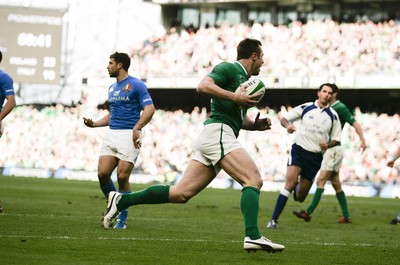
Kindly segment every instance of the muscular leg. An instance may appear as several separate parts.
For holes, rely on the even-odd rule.
[[[195,160],[190,160],[181,180],[175,186],[171,186],[169,194],[169,202],[174,203],[184,203],[188,202],[191,198],[197,194],[202,190],[207,187],[210,182],[214,179],[216,175],[213,167],[208,167],[201,163]]]
[[[176,186],[171,187],[158,185],[150,187],[144,190],[137,192],[133,192],[128,195],[122,195],[120,200],[117,206],[119,210],[135,204],[172,203],[185,203],[202,190],[215,178],[215,171],[213,167],[208,167],[197,161],[191,160],[188,165],[182,178]],[[225,156],[220,162],[221,167],[244,187],[242,192],[241,201],[241,206],[245,224],[246,235],[253,239],[257,239],[261,237],[258,228],[259,189],[261,188],[262,182],[256,165],[252,159],[244,149],[236,149]]]
[[[240,148],[233,151],[223,158],[220,163],[221,167],[234,179],[243,186],[240,202],[241,211],[244,219],[245,231],[245,237],[249,237],[253,240],[261,238],[261,236],[258,225],[259,200],[260,190],[262,183],[261,176],[255,163],[248,153],[244,149]]]
[[[130,206],[140,204],[149,204],[172,203],[186,203],[191,198],[205,188],[212,181],[215,176],[215,172],[212,167],[208,167],[197,161],[191,160],[188,165],[181,180],[179,181],[177,185],[169,187],[168,185],[154,185],[137,192],[132,192],[129,194],[123,194],[117,206],[119,210],[124,209]]]
[[[129,182],[129,178],[133,169],[134,165],[130,162],[119,160],[118,163],[117,175],[119,188],[119,192],[123,193],[125,192],[129,192],[131,191],[131,187]]]
[[[332,175],[330,179],[331,181],[331,183],[336,193],[342,192],[342,188],[341,183],[338,172],[332,172]]]
[[[114,170],[117,166],[118,164],[118,160],[116,157],[112,156],[101,156],[99,157],[98,166],[98,178],[101,190],[107,199],[109,192],[114,191],[116,191],[114,184],[111,179],[111,175]]]
[[[303,202],[306,198],[308,195],[310,189],[312,185],[312,182],[309,180],[305,178],[300,177],[300,178],[297,190],[297,201],[299,202]]]
[[[233,151],[225,156],[220,162],[221,166],[227,174],[228,174],[240,184],[244,187],[251,186],[260,189],[263,183],[257,166],[254,161],[246,151],[242,148]]]
[[[119,188],[119,192],[123,194],[127,194],[131,192],[131,186],[129,180],[130,175],[134,166],[133,163],[126,161],[120,160],[118,161],[117,174],[117,179]],[[117,218],[120,222],[123,222],[123,224],[118,224],[122,227],[126,222],[128,215],[128,209],[123,209],[119,214]]]

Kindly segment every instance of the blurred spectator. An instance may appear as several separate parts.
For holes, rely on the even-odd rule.
[[[239,41],[245,37],[256,38],[260,39],[266,51],[266,62],[261,70],[260,75],[277,77],[284,76],[327,76],[342,75],[346,76],[380,74],[396,75],[400,73],[400,25],[393,21],[384,22],[376,24],[372,22],[346,23],[340,24],[331,20],[311,21],[305,24],[295,21],[288,25],[274,26],[268,22],[262,25],[255,23],[251,26],[240,24],[233,26],[223,24],[218,27],[201,28],[196,31],[189,31],[182,29],[179,34],[173,27],[164,37],[144,41],[142,47],[130,50],[135,62],[138,61],[135,71],[140,72],[143,78],[166,76],[170,77],[195,76],[202,76],[220,62],[226,60],[234,60],[236,53],[235,48]]]
[[[0,167],[10,166],[30,168],[43,168],[55,170],[62,168],[95,172],[97,168],[97,161],[104,132],[102,128],[94,130],[87,130],[81,123],[82,118],[90,113],[93,118],[105,116],[104,110],[94,109],[84,109],[80,106],[71,108],[60,105],[38,108],[31,106],[18,106],[10,114],[10,118],[13,122],[7,125],[8,129],[3,136],[0,142],[0,150],[9,150],[0,157]],[[157,110],[152,119],[144,131],[143,147],[137,162],[137,168],[143,173],[158,176],[160,180],[171,182],[183,171],[192,152],[192,143],[201,129],[207,114],[206,109],[195,108],[191,113],[186,113],[180,110],[172,111]],[[359,142],[353,126],[345,126],[343,130],[342,144],[346,150],[340,173],[345,184],[392,184],[399,180],[399,175],[397,171],[386,166],[389,155],[395,152],[393,142],[400,137],[400,114],[390,116],[386,114],[364,113],[356,108],[355,117],[362,127],[368,147],[362,155],[359,149]],[[267,109],[250,109],[255,116],[259,110],[262,115],[268,115],[273,125],[271,130],[267,132],[241,132],[239,140],[254,158],[259,167],[264,180],[273,181],[283,181],[286,167],[287,153],[291,144],[291,139],[285,136],[285,132],[279,125],[279,118],[286,110],[284,106],[278,111]],[[264,141],[255,141],[261,137]],[[255,134],[263,135],[257,138]]]

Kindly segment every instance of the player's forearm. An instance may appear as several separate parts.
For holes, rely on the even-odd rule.
[[[357,122],[353,123],[353,126],[360,139],[363,143],[365,143],[365,139],[362,131],[361,125]]]
[[[233,92],[223,89],[216,85],[213,79],[207,76],[200,81],[200,82],[197,88],[197,92],[211,97],[213,98],[226,99],[237,102],[235,100],[236,95]]]
[[[107,115],[100,119],[94,122],[93,123],[93,127],[101,127],[108,126],[109,124],[110,118],[110,114],[107,114]]]
[[[286,118],[281,118],[280,122],[281,126],[287,129],[287,126],[291,124]]]
[[[16,104],[15,98],[13,97],[7,97],[7,100],[0,113],[0,121],[4,119],[12,110],[15,106]]]
[[[333,141],[328,142],[328,148],[332,148],[333,147],[339,145],[340,142],[335,140],[331,140]]]
[[[254,121],[253,121],[247,116],[245,116],[243,121],[242,124],[241,129],[248,130],[254,130]]]
[[[153,104],[145,106],[143,110],[140,118],[134,127],[133,130],[140,130],[146,126],[149,123],[153,116],[155,112],[155,108]]]

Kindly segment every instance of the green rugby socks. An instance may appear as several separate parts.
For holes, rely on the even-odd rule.
[[[254,187],[247,186],[243,188],[240,200],[240,205],[242,214],[244,218],[245,231],[245,235],[253,239],[259,239],[261,236],[258,226],[258,222],[259,200],[260,190]]]
[[[318,205],[321,199],[322,195],[324,191],[324,189],[322,188],[317,188],[315,193],[314,195],[311,203],[307,209],[307,214],[310,215],[312,214],[315,209]]]
[[[122,194],[120,199],[117,205],[118,210],[124,209],[130,206],[140,204],[154,204],[169,203],[169,191],[170,185],[155,185],[147,188],[143,190],[135,192],[132,192],[128,194]]]
[[[344,191],[342,191],[338,193],[337,192],[336,196],[338,200],[341,207],[343,216],[347,218],[351,217],[350,216],[349,209],[348,211],[348,206],[346,198]]]

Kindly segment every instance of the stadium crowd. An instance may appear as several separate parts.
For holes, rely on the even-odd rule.
[[[376,23],[370,22],[348,23],[340,23],[330,20],[310,21],[305,24],[295,21],[288,25],[275,26],[269,23],[260,24],[256,23],[250,26],[239,24],[234,26],[224,25],[195,29],[173,28],[163,36],[147,40],[131,49],[131,55],[133,59],[135,71],[143,78],[163,76],[173,77],[192,76],[202,76],[210,71],[218,62],[235,60],[237,43],[245,37],[257,38],[262,41],[266,59],[260,75],[276,77],[295,76],[330,76],[385,75],[398,75],[400,71],[400,24],[395,21]]]
[[[274,26],[268,23],[248,26],[243,24],[233,26],[225,25],[195,29],[172,29],[163,36],[148,40],[131,50],[132,61],[130,71],[144,79],[150,76],[158,77],[205,76],[218,62],[235,60],[237,43],[245,37],[257,38],[262,41],[266,57],[260,75],[277,77],[315,75],[323,76],[340,75],[400,75],[400,23],[393,21],[378,23],[369,22],[349,23],[339,23],[329,20],[324,21],[310,21],[306,24],[296,21],[288,25]],[[88,129],[83,123],[83,117],[88,116],[95,119],[104,116],[104,110],[96,108],[97,100],[73,107],[58,105],[39,108],[27,105],[16,107],[4,124],[5,132],[0,141],[0,150],[8,150],[0,155],[0,167],[14,167],[48,169],[55,171],[62,168],[92,172],[96,172],[100,147],[106,128]],[[192,151],[192,145],[207,115],[207,110],[195,108],[192,112],[157,110],[150,123],[145,129],[142,149],[135,170],[154,176],[159,176],[159,182],[173,182],[184,169]],[[341,170],[341,180],[346,183],[393,184],[399,181],[399,167],[390,168],[386,167],[386,161],[396,147],[394,143],[400,139],[400,116],[374,113],[363,113],[356,108],[356,119],[362,125],[368,148],[362,155],[359,149],[359,142],[356,134],[351,126],[345,126],[342,144],[345,150],[345,156]],[[279,117],[288,110],[283,106],[280,110],[264,109],[252,109],[254,116],[258,110],[272,119],[272,130],[265,132],[252,132],[242,131],[239,137],[241,142],[250,152],[258,164],[264,181],[284,181],[287,155],[292,139],[279,124]],[[101,73],[106,76],[105,66],[101,66]]]
[[[10,118],[5,122],[5,131],[0,142],[0,150],[8,150],[0,155],[0,167],[38,168],[56,170],[62,168],[95,172],[102,139],[105,133],[105,128],[88,129],[83,123],[83,116],[102,117],[105,111],[95,108],[89,108],[82,105],[75,107],[65,107],[61,105],[38,108],[31,106],[19,106],[10,114]],[[207,114],[206,109],[195,108],[192,112],[157,110],[150,123],[145,129],[143,143],[137,166],[139,172],[158,177],[160,182],[173,182],[184,169],[192,152],[192,144],[202,126]],[[368,147],[362,155],[359,149],[359,142],[354,129],[350,126],[344,127],[342,142],[345,152],[345,156],[341,170],[342,182],[350,184],[394,184],[399,181],[399,167],[390,168],[386,167],[386,161],[395,150],[395,141],[399,139],[400,125],[400,118],[398,114],[391,116],[385,114],[369,113],[363,113],[356,108],[356,118],[362,126]],[[263,179],[267,181],[284,181],[286,167],[287,153],[292,142],[293,135],[288,135],[279,123],[279,117],[288,110],[284,106],[280,110],[264,109],[259,110],[255,108],[249,110],[254,117],[260,110],[261,115],[270,117],[273,125],[271,131],[261,132],[242,131],[239,137],[240,141],[248,150],[259,166]]]

